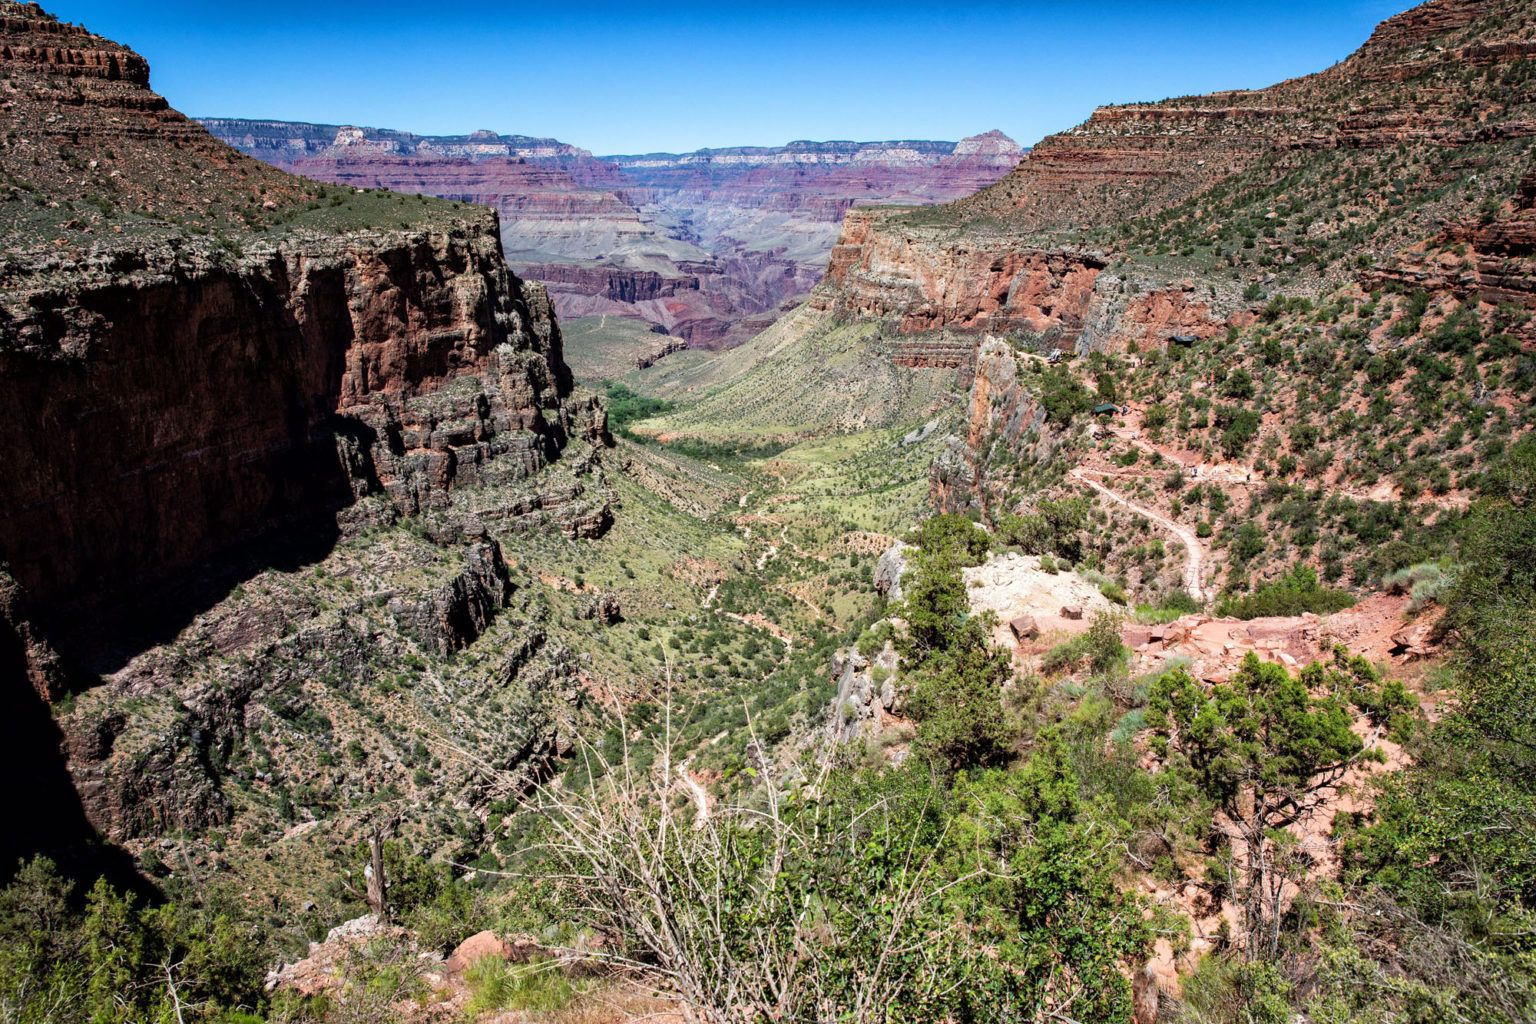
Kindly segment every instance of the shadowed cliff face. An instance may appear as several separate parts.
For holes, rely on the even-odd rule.
[[[40,855],[52,857],[66,873],[86,880],[105,875],[113,884],[123,888],[146,891],[130,856],[103,841],[88,819],[62,753],[63,736],[50,713],[48,705],[28,682],[28,659],[24,643],[6,617],[0,613],[0,719],[0,767],[15,783],[7,802],[8,826],[0,832],[0,885],[9,879],[21,861]]]
[[[292,180],[232,154],[149,92],[147,70],[132,53],[52,21],[33,8],[9,4],[4,23],[13,112],[38,135],[67,137],[71,160],[97,172],[125,137],[150,154],[100,179],[101,216],[66,215],[52,199],[52,164],[27,165],[27,146],[5,148],[6,168],[30,179],[44,223],[11,223],[0,297],[0,419],[14,426],[19,445],[0,487],[0,559],[39,607],[71,602],[196,567],[209,556],[281,529],[312,537],[357,497],[382,489],[405,514],[444,503],[447,491],[496,463],[505,472],[532,475],[557,457],[573,426],[565,401],[572,388],[553,314],[541,289],[512,278],[501,257],[494,214],[415,213],[421,225],[348,231],[296,229],[216,245],[154,216],[153,199],[130,194],[182,173],[205,187],[180,214],[202,215],[217,234],[227,196],[277,194],[262,205],[280,210]],[[84,69],[101,69],[111,103],[84,90],[66,107],[60,100]]]
[[[445,655],[483,634],[513,598],[488,523],[512,533],[535,521],[584,537],[602,532],[611,518],[595,452],[608,441],[602,405],[576,395],[548,294],[508,271],[494,211],[307,183],[232,151],[150,92],[148,64],[128,49],[57,21],[34,5],[0,1],[0,104],[19,129],[0,143],[0,422],[16,442],[0,481],[0,701],[7,771],[29,781],[0,851],[0,870],[33,851],[80,858],[81,872],[131,875],[132,864],[98,844],[96,828],[116,840],[226,820],[224,761],[244,738],[248,701],[281,702],[299,684],[326,696],[324,666],[347,663],[355,677],[388,671],[401,644],[422,643]],[[308,593],[297,568],[336,563],[337,543],[405,516],[423,516],[433,537],[402,554],[391,602],[374,629],[357,631],[324,619],[331,606]],[[532,624],[498,621],[498,644],[522,643],[485,684],[518,693],[527,708],[506,759],[508,767],[551,749],[555,718],[540,689],[566,679],[565,654]],[[199,648],[246,655],[203,689],[205,664],[161,649],[214,609],[214,622],[238,624]],[[261,577],[293,587],[264,617],[241,600],[243,585]],[[77,690],[56,723],[46,702]],[[470,510],[459,493],[471,487],[484,495]],[[537,663],[538,680],[520,678],[526,663]]]
[[[450,231],[362,241],[309,238],[237,262],[173,257],[129,279],[94,282],[44,294],[11,294],[0,352],[0,406],[14,422],[29,424],[11,472],[1,484],[0,549],[17,579],[35,600],[49,602],[195,564],[209,553],[266,531],[334,513],[360,495],[383,488],[403,512],[417,512],[488,460],[505,458],[530,475],[556,457],[568,431],[561,400],[570,387],[552,320],[540,296],[532,307],[501,264],[489,220]]]
[[[444,503],[446,491],[498,460],[527,476],[557,456],[572,427],[565,403],[572,385],[547,297],[510,275],[500,253],[494,214],[338,192],[330,194],[227,149],[148,90],[148,67],[131,51],[53,20],[32,6],[8,4],[3,18],[9,113],[29,130],[0,148],[0,162],[16,184],[0,216],[7,243],[0,282],[0,419],[18,426],[19,452],[0,490],[0,558],[40,608],[134,587],[279,530],[307,539],[335,532],[334,514],[357,498],[380,489],[406,514]]]

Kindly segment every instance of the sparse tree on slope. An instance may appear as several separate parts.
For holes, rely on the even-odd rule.
[[[1231,849],[1243,917],[1246,950],[1250,956],[1273,956],[1279,947],[1281,915],[1303,869],[1294,856],[1287,828],[1313,815],[1324,792],[1336,786],[1349,767],[1370,753],[1352,730],[1348,708],[1338,696],[1312,696],[1312,688],[1328,689],[1321,665],[1295,678],[1282,666],[1265,663],[1250,653],[1233,679],[1208,689],[1181,668],[1166,673],[1154,684],[1148,718],[1154,730],[1154,747],[1173,771],[1187,774],[1218,809]]]

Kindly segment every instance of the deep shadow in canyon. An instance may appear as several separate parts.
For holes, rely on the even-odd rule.
[[[0,617],[0,695],[7,712],[0,716],[0,770],[10,782],[7,804],[8,825],[0,831],[0,885],[8,882],[22,862],[41,855],[52,859],[64,875],[86,886],[103,875],[118,888],[152,898],[156,891],[137,871],[129,853],[105,841],[89,822],[67,766],[62,747],[63,737],[46,703],[28,682],[24,645],[12,625]]]

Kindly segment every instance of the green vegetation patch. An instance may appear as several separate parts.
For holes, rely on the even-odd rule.
[[[1294,616],[1306,613],[1328,614],[1352,607],[1356,601],[1348,591],[1321,586],[1315,569],[1305,565],[1297,565],[1279,579],[1261,586],[1253,593],[1242,597],[1225,599],[1217,605],[1217,614],[1242,619],[1277,616]]]

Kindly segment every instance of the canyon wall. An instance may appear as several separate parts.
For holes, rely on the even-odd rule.
[[[991,461],[997,454],[1016,455],[1034,462],[1044,461],[1053,453],[1060,438],[1053,425],[1048,425],[1044,406],[1033,388],[1021,379],[1017,358],[1009,345],[991,337],[978,344],[966,399],[963,432],[946,439],[943,450],[930,466],[930,496],[935,508],[944,513],[979,512],[985,522],[993,521],[987,477]]]
[[[319,185],[235,152],[149,90],[149,66],[135,53],[27,4],[0,0],[0,104],[15,127],[0,143],[0,424],[13,441],[0,496],[0,772],[32,781],[0,843],[0,874],[41,851],[84,877],[152,871],[172,829],[196,847],[203,830],[262,804],[309,786],[331,828],[353,829],[386,792],[423,792],[395,808],[404,816],[492,783],[485,777],[423,780],[431,765],[403,768],[401,753],[339,766],[333,745],[348,727],[359,744],[386,744],[385,715],[407,716],[410,735],[468,750],[495,777],[534,777],[569,748],[570,721],[581,700],[571,653],[546,629],[548,610],[514,580],[500,546],[543,524],[580,538],[600,534],[612,520],[600,451],[609,441],[602,404],[575,391],[549,294],[508,269],[495,211],[453,202]],[[215,845],[182,856],[181,871],[228,870]],[[429,680],[405,702],[391,699],[412,664]],[[578,166],[584,157],[532,142],[530,153]],[[287,838],[283,816],[256,811],[256,826]],[[339,711],[373,702],[365,727]],[[470,139],[467,145],[493,151],[507,140]],[[136,848],[138,863],[100,839]],[[326,856],[318,843],[298,863]]]
[[[1075,247],[1041,248],[1024,239],[952,237],[909,228],[896,211],[854,210],[848,216],[824,278],[809,300],[812,307],[837,317],[890,320],[899,334],[923,336],[942,331],[1006,333],[1025,336],[1043,346],[1063,350],[1121,350],[1163,345],[1171,335],[1210,336],[1225,328],[1229,318],[1215,312],[1209,297],[1199,297],[1193,281],[1161,279],[1123,267],[1112,268],[1104,254]],[[932,343],[919,336],[892,349],[899,359]]]
[[[44,292],[10,289],[0,333],[0,407],[7,422],[35,425],[19,433],[9,472],[0,483],[0,551],[18,582],[38,601],[51,601],[104,581],[131,582],[143,574],[188,567],[219,548],[382,488],[407,513],[444,501],[447,489],[489,470],[531,475],[556,457],[572,427],[559,333],[541,289],[513,280],[500,259],[492,217],[478,215],[449,230],[379,236],[297,240],[235,260],[156,252],[134,271]]]
[[[27,130],[0,149],[11,186],[0,213],[7,243],[0,272],[0,416],[16,441],[0,490],[0,558],[34,610],[69,605],[175,575],[264,536],[330,521],[360,497],[379,492],[402,514],[443,506],[460,484],[526,479],[556,459],[573,435],[601,443],[605,429],[600,408],[571,398],[573,384],[545,290],[514,278],[501,255],[495,213],[432,202],[386,210],[340,193],[321,203],[313,186],[230,151],[148,89],[148,66],[132,51],[51,18],[35,5],[6,2],[0,9],[7,109]],[[571,531],[591,531],[604,518],[572,505]]]

